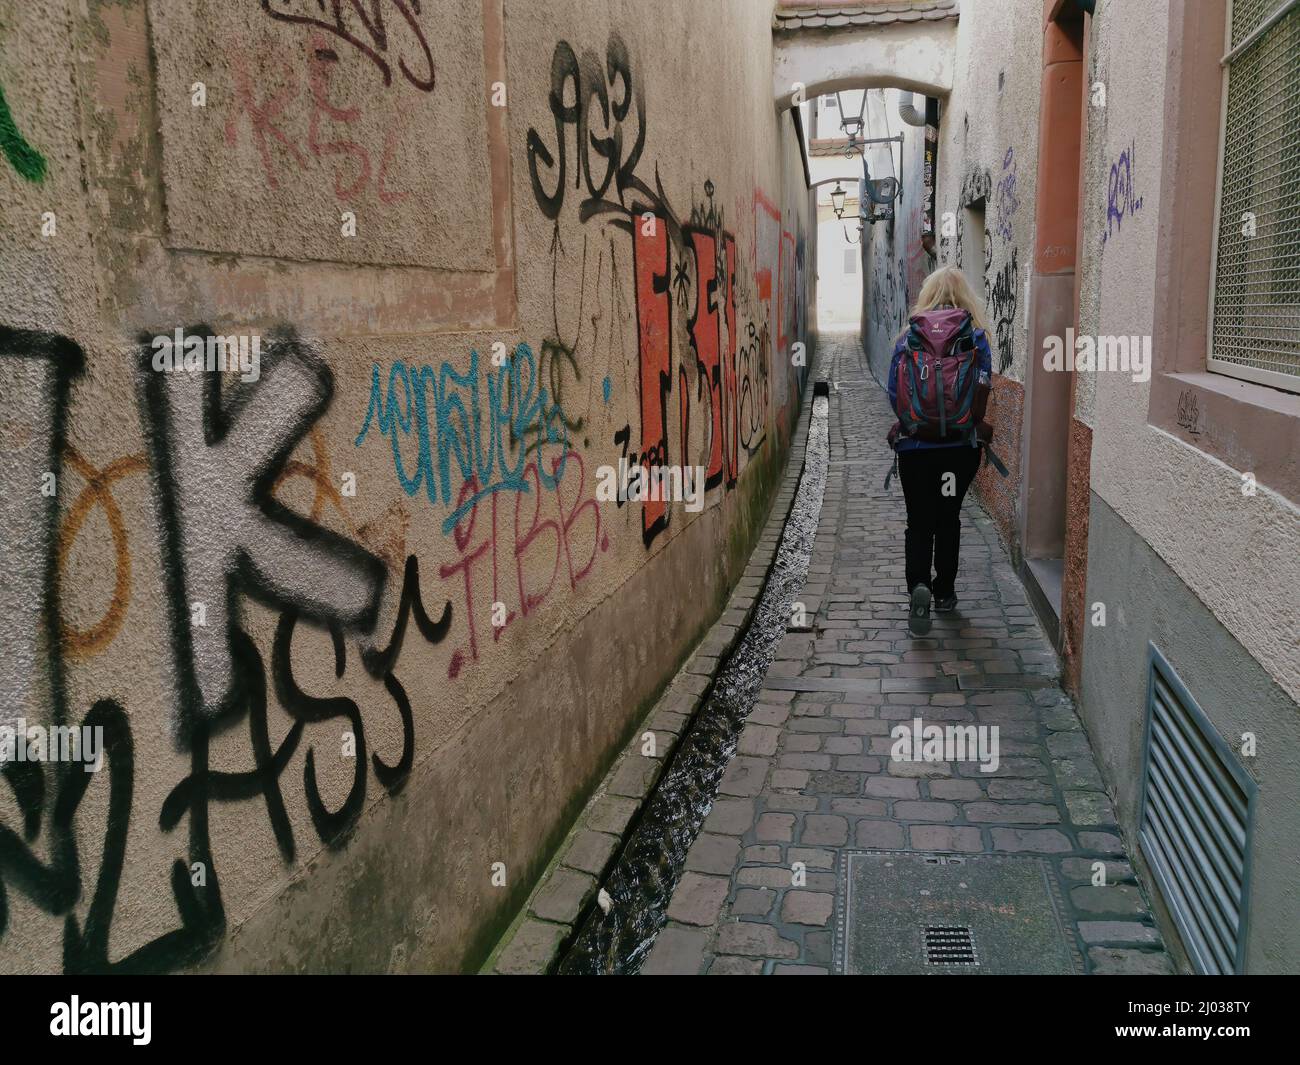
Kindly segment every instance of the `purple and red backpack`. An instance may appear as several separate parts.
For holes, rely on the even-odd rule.
[[[979,365],[979,354],[970,313],[958,308],[945,308],[921,312],[913,316],[894,370],[895,411],[899,420],[889,432],[888,441],[893,449],[901,436],[934,443],[964,443],[983,447],[985,461],[991,463],[1004,478],[1008,470],[989,446],[993,430],[985,420],[990,385]],[[897,457],[893,469],[885,479],[885,488],[897,469]]]
[[[900,434],[931,442],[975,442],[977,430],[985,415],[989,390],[988,382],[982,383],[971,315],[962,309],[938,309],[919,313],[912,318],[896,368],[896,408]]]

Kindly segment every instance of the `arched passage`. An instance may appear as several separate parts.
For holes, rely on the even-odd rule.
[[[809,186],[810,189],[815,189],[823,185],[835,183],[853,184],[861,180],[861,172],[857,174],[852,174],[840,176],[834,176],[825,178],[812,182]]]
[[[958,14],[957,0],[916,0],[911,4],[890,4],[888,10],[872,3],[836,7],[834,15],[825,15],[826,8],[794,0],[785,0],[776,11],[774,25],[773,97],[779,110],[792,106],[799,91],[804,99],[849,88],[896,87],[936,97],[948,96],[952,88]]]

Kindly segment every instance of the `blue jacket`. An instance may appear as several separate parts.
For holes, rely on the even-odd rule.
[[[898,337],[895,345],[886,384],[891,407],[897,414],[897,371],[900,358],[906,347],[906,331]],[[973,332],[977,355],[979,371],[983,377],[991,379],[991,351],[985,331],[976,327]],[[912,450],[961,446],[970,446],[961,441],[941,442],[923,441],[900,435],[897,442],[896,451],[901,452]]]

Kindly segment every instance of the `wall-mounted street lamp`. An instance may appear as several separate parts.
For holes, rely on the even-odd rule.
[[[837,218],[842,218],[845,204],[846,192],[838,182],[832,191],[830,196],[832,206]]]
[[[861,104],[859,112],[856,118],[851,117],[845,112],[839,91],[835,94],[839,111],[841,116],[840,126],[847,135],[848,140],[843,152],[846,158],[851,157],[859,151],[862,143],[860,139],[864,126],[864,118],[867,100],[867,92],[863,89],[861,97]]]

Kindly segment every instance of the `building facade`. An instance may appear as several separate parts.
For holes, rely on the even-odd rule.
[[[1295,253],[1300,163],[1300,9],[1291,4],[1168,0],[1079,4],[1073,0],[962,0],[951,94],[939,98],[935,263],[959,265],[983,294],[993,338],[995,383],[990,416],[1010,478],[984,468],[976,482],[1063,657],[1065,685],[1073,692],[1171,944],[1181,944],[1185,965],[1199,971],[1285,972],[1300,954],[1300,778],[1300,509],[1300,266]],[[864,344],[875,367],[899,323],[882,282],[916,245],[893,238],[866,243]],[[903,196],[922,194],[914,170]]]

